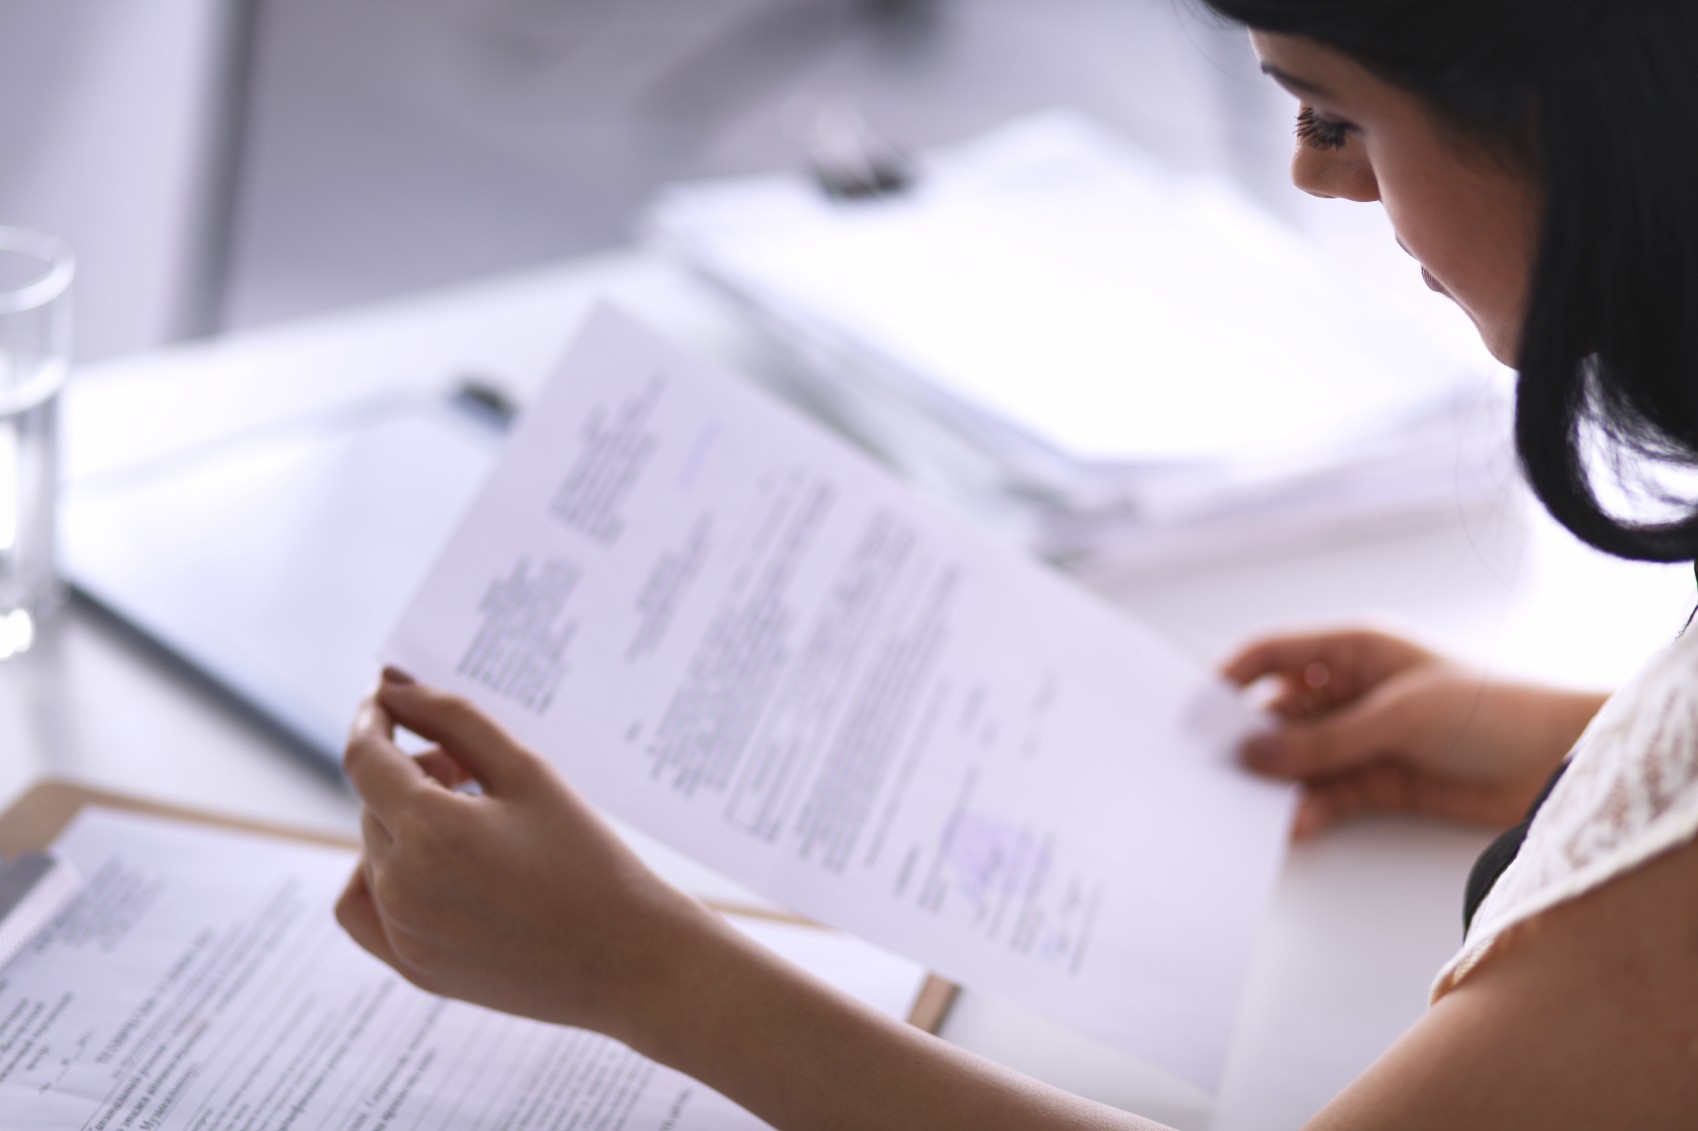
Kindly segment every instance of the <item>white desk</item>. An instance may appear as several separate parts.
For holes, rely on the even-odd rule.
[[[356,312],[123,360],[80,375],[67,410],[69,472],[79,476],[202,438],[366,396],[374,390],[472,374],[499,379],[522,393],[541,380],[595,297],[610,296],[684,343],[757,375],[773,373],[771,359],[709,300],[665,269],[634,256],[567,265]],[[1215,659],[1248,634],[1273,626],[1388,616],[1403,619],[1501,669],[1605,686],[1623,677],[1683,622],[1694,600],[1690,572],[1617,563],[1580,549],[1516,497],[1499,517],[1162,577],[1126,580],[1108,595],[1201,657]],[[1229,1076],[1214,1127],[1244,1129],[1296,1126],[1391,1042],[1424,1009],[1428,980],[1458,941],[1462,877],[1487,834],[1417,822],[1384,820],[1360,823],[1292,853],[1260,951]],[[0,805],[51,773],[158,798],[353,835],[356,809],[347,789],[167,659],[88,608],[75,604],[53,624],[36,653],[0,668]],[[1124,1058],[993,1000],[967,994],[946,1029],[948,1038],[1073,1090],[1188,1128],[1209,1125],[1209,1104]],[[686,886],[724,888],[687,862],[635,837],[657,866]]]

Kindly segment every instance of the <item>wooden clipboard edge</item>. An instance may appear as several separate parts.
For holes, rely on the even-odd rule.
[[[960,986],[936,974],[928,974],[907,1018],[909,1024],[925,1032],[935,1035],[939,1033],[960,993]]]
[[[356,851],[359,844],[346,838],[152,800],[57,779],[37,782],[0,814],[0,855],[6,858],[47,848],[60,834],[83,807],[91,805],[185,822]],[[929,973],[906,1019],[909,1024],[934,1035],[938,1033],[959,992],[958,985]],[[804,918],[770,909],[709,902],[720,913],[829,929]]]
[[[960,992],[958,985],[934,973],[928,973],[906,1019],[907,1023],[928,1033],[937,1035]],[[709,906],[723,914],[829,930],[830,928],[809,919],[779,910],[709,900]]]
[[[31,787],[0,815],[0,854],[9,858],[22,852],[41,851],[53,842],[83,807],[92,805],[190,823],[357,851],[358,843],[343,837],[152,800],[57,779],[45,779]]]

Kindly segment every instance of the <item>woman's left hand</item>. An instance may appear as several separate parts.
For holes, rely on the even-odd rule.
[[[345,768],[362,800],[363,858],[337,906],[338,920],[359,944],[426,990],[513,1013],[620,1035],[637,1022],[648,1002],[665,995],[700,932],[719,930],[717,917],[655,876],[546,762],[467,701],[389,673],[378,691],[362,704],[346,749]],[[393,741],[397,723],[437,745],[415,759]],[[475,780],[482,793],[466,793],[454,787]]]

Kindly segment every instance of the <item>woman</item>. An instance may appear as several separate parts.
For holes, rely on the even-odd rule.
[[[1698,558],[1698,511],[1660,525],[1618,521],[1599,505],[1584,456],[1596,435],[1636,468],[1698,459],[1698,68],[1698,4],[1671,0],[1215,0],[1215,8],[1248,24],[1267,73],[1303,100],[1293,180],[1311,194],[1381,203],[1429,281],[1472,317],[1490,351],[1521,369],[1516,443],[1533,486],[1555,516],[1586,542],[1628,558]],[[1279,680],[1282,728],[1244,752],[1253,768],[1304,782],[1299,836],[1356,810],[1393,807],[1509,824],[1542,801],[1524,844],[1512,834],[1477,869],[1470,901],[1479,907],[1463,950],[1441,974],[1431,1011],[1313,1121],[1312,1127],[1694,1127],[1698,1118],[1698,632],[1677,641],[1600,712],[1598,698],[1488,683],[1452,662],[1390,636],[1333,633],[1256,642],[1225,666],[1233,681]],[[346,765],[364,800],[365,855],[338,912],[359,943],[426,988],[520,1014],[600,1030],[711,1085],[779,1127],[1146,1127],[1150,1123],[1045,1087],[873,1013],[774,960],[647,871],[547,765],[470,706],[390,672],[355,724]],[[397,723],[435,740],[438,751],[410,760],[390,740]],[[501,876],[551,877],[546,890],[501,884]],[[484,786],[478,797],[445,789],[470,778]],[[1565,775],[1545,788],[1584,728]]]

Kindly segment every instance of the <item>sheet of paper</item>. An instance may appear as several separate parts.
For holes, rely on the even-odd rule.
[[[461,1131],[577,1126],[637,1131],[758,1128],[766,1125],[710,1090],[603,1037],[506,1016],[424,994],[360,951],[334,923],[330,909],[353,864],[349,853],[102,810],[89,810],[65,833],[55,851],[74,862],[84,881],[65,908],[0,975],[0,1121],[8,1131],[287,1131],[380,1131],[389,1127]],[[925,977],[922,968],[850,938],[814,928],[737,918],[744,931],[854,995],[898,1015],[905,1014]]]
[[[1216,1087],[1261,918],[1284,850],[1290,797],[1237,771],[1231,751],[1253,719],[1212,676],[1106,606],[909,492],[835,437],[748,385],[685,356],[615,312],[601,311],[519,426],[486,486],[394,634],[385,656],[423,679],[470,694],[551,757],[594,803],[789,907],[914,959],[971,988],[1006,996],[1110,1041],[1211,1090]]]

